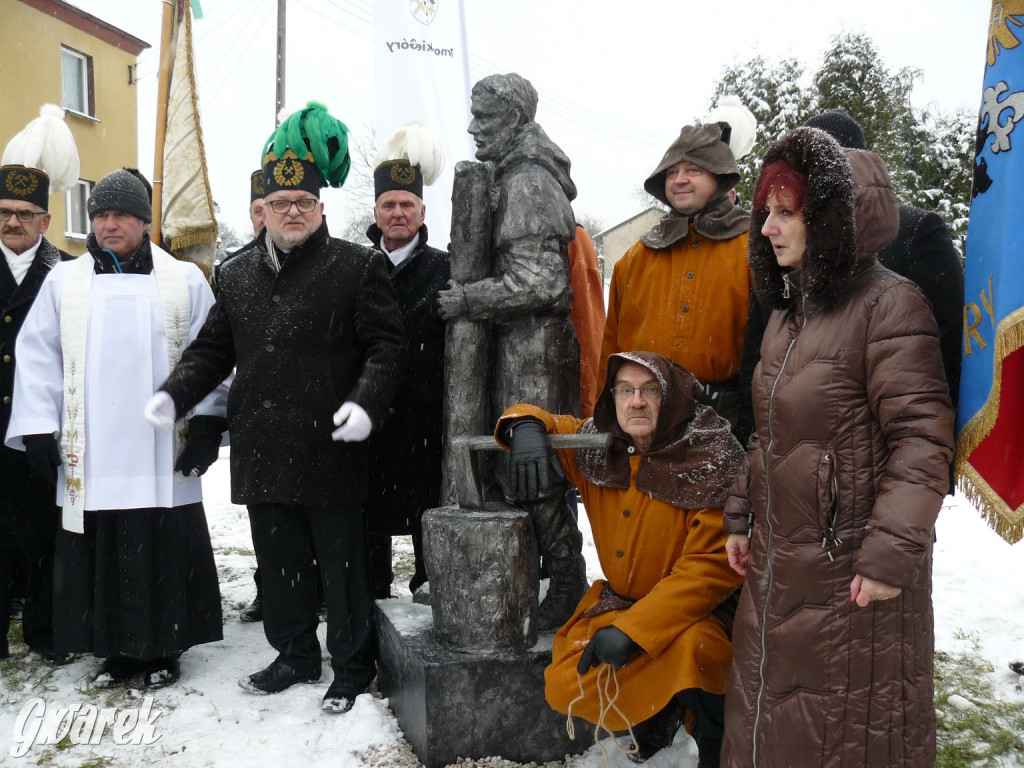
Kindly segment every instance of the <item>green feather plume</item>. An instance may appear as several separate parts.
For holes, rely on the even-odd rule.
[[[263,150],[264,163],[271,152],[275,158],[281,158],[289,148],[302,159],[310,152],[319,171],[321,186],[342,187],[352,166],[348,148],[348,130],[346,125],[329,114],[325,106],[311,100],[305,108],[293,114],[283,121],[267,140]]]

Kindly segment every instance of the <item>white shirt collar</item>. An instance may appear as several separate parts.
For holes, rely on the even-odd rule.
[[[419,236],[418,231],[409,242],[391,252],[384,244],[384,240],[382,236],[380,245],[381,249],[396,267],[407,258],[417,246],[419,242]]]
[[[0,247],[17,284],[21,284],[41,244],[42,238],[41,234],[35,244],[21,254],[16,254],[4,244],[0,240]]]

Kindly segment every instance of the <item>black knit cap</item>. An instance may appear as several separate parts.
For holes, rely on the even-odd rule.
[[[22,165],[11,164],[0,167],[0,199],[21,200],[36,205],[44,210],[48,210],[49,191],[50,181],[46,173],[38,169],[27,167]]]
[[[90,219],[103,212],[112,211],[130,214],[147,223],[152,222],[152,209],[147,187],[140,178],[138,172],[134,173],[127,169],[120,169],[109,174],[96,183],[89,198],[87,208]]]
[[[265,196],[264,177],[264,171],[260,169],[253,172],[250,177],[250,204],[259,199],[261,199]]]
[[[424,181],[419,166],[410,165],[409,161],[404,159],[387,160],[376,167],[374,174],[374,195],[376,199],[386,192],[394,190],[401,190],[410,192],[418,197],[422,198]]]
[[[840,108],[833,108],[825,111],[808,119],[804,125],[822,130],[829,134],[843,147],[849,149],[866,150],[867,146],[863,132],[860,126],[850,115]]]

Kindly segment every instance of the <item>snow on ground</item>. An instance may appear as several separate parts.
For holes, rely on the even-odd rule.
[[[220,573],[224,618],[224,641],[191,649],[183,656],[181,682],[152,694],[154,743],[146,745],[115,744],[109,731],[97,744],[31,745],[25,757],[11,757],[26,720],[26,704],[37,697],[45,701],[50,711],[89,704],[126,711],[141,706],[144,694],[136,690],[93,693],[86,689],[100,661],[87,656],[59,669],[39,663],[6,662],[0,686],[0,766],[162,765],[175,767],[261,768],[265,766],[297,766],[343,768],[382,768],[390,766],[417,766],[385,699],[362,695],[351,712],[339,717],[322,714],[318,706],[331,678],[329,663],[319,684],[299,685],[274,696],[254,696],[239,689],[237,678],[262,668],[275,657],[264,638],[262,625],[239,623],[237,614],[253,596],[251,539],[245,510],[229,502],[227,452],[204,478],[208,520]],[[1018,678],[1006,666],[1012,660],[1024,658],[1024,544],[1010,547],[987,528],[976,511],[960,498],[948,498],[938,525],[934,582],[937,648],[952,652],[966,646],[958,633],[977,632],[982,654],[995,667],[992,676],[1002,696],[1024,698],[1015,688]],[[650,768],[695,768],[696,751],[691,739],[681,731],[674,746],[649,761]],[[568,759],[565,768],[600,768],[604,756],[596,745],[581,756]],[[585,517],[581,517],[590,578],[601,576]],[[610,768],[632,765],[607,741],[603,744],[611,750]],[[398,575],[394,591],[403,593],[408,576]],[[399,555],[408,560],[410,546],[398,544]],[[11,649],[15,655],[26,653],[22,646]]]

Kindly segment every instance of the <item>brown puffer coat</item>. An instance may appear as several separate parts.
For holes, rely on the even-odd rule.
[[[734,630],[734,659],[727,696],[723,765],[732,768],[933,766],[935,753],[932,656],[931,553],[934,523],[948,485],[947,463],[953,452],[952,413],[942,367],[937,328],[927,301],[913,284],[880,266],[868,247],[858,253],[850,166],[838,144],[820,131],[803,127],[778,140],[764,157],[764,165],[782,159],[808,175],[804,213],[808,243],[800,271],[779,268],[769,241],[761,233],[765,211],[752,215],[750,260],[759,301],[773,308],[753,381],[756,432],[726,508],[725,532],[751,534],[748,571]],[[898,597],[861,608],[849,602],[851,582],[856,574],[903,589]],[[859,206],[860,243],[896,225],[894,205]]]

